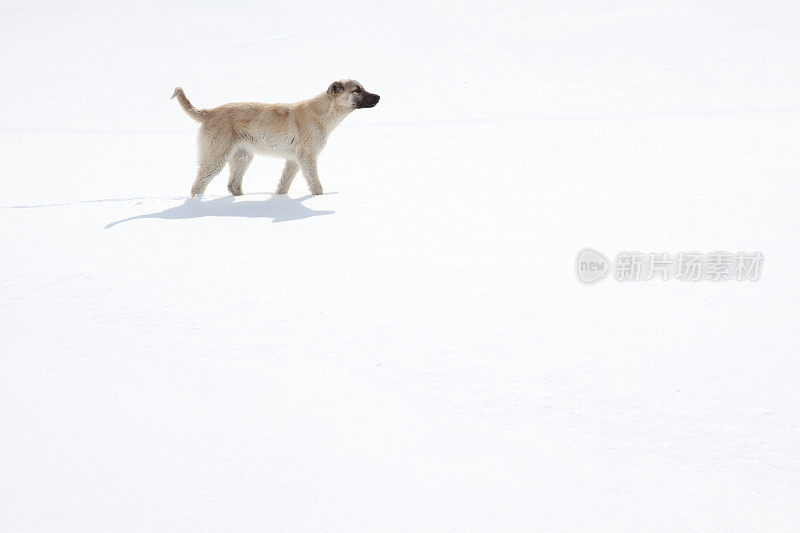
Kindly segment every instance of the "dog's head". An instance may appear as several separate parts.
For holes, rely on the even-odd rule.
[[[360,83],[354,80],[342,80],[332,83],[328,88],[327,93],[333,100],[338,107],[353,109],[366,108],[374,107],[378,103],[380,96],[366,91]]]

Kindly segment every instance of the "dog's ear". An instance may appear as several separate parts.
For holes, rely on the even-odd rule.
[[[329,95],[334,96],[344,90],[344,85],[340,82],[338,81],[331,84],[328,89],[327,92]]]

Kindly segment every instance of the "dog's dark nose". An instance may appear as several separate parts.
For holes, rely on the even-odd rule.
[[[356,108],[370,108],[375,107],[380,99],[379,95],[372,93],[366,93],[361,100],[356,103]]]

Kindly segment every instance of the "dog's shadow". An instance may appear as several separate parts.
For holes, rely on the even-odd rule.
[[[271,218],[273,223],[308,218],[316,216],[333,214],[335,211],[323,210],[312,210],[301,203],[313,197],[309,195],[294,199],[284,195],[274,195],[265,200],[237,201],[231,196],[205,201],[195,198],[188,199],[180,205],[163,210],[159,212],[137,215],[106,224],[105,230],[122,223],[139,219],[186,219],[208,217]]]

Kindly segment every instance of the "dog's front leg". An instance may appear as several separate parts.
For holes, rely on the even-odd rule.
[[[299,168],[298,162],[291,160],[287,160],[275,194],[286,194],[289,190],[291,184]]]
[[[299,163],[310,190],[315,195],[323,195],[323,190],[318,177],[317,168],[317,162],[316,155],[308,154],[303,154],[299,159]]]

